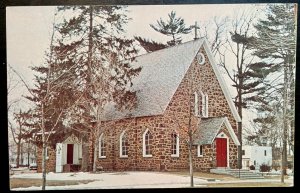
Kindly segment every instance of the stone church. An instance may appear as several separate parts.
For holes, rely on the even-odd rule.
[[[213,168],[237,168],[237,148],[240,144],[237,135],[237,123],[241,121],[233,102],[226,83],[219,71],[208,45],[206,39],[198,39],[178,45],[142,55],[136,58],[132,65],[136,67],[141,66],[142,70],[138,76],[133,79],[133,89],[137,94],[137,107],[131,110],[120,112],[111,105],[106,105],[103,117],[106,125],[101,130],[99,138],[99,147],[97,151],[97,167],[107,171],[137,171],[141,170],[150,171],[168,171],[185,170],[189,168],[189,151],[188,144],[192,142],[192,152],[194,171],[208,171]],[[82,157],[82,146],[79,138],[71,134],[53,148],[48,148],[47,170],[59,172],[80,170],[80,161]],[[90,163],[94,158],[93,147],[91,143]],[[38,171],[41,171],[41,157],[38,157]],[[192,137],[188,137],[191,131]]]

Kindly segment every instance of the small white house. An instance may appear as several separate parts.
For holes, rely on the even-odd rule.
[[[242,146],[242,164],[243,168],[248,169],[249,169],[249,166],[254,165],[256,170],[260,170],[259,169],[262,164],[265,164],[269,166],[272,166],[272,147],[268,146],[252,146],[244,145],[246,146]]]

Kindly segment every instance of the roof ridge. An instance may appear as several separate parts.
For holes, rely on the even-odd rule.
[[[168,50],[166,49],[171,49],[177,47],[183,46],[189,43],[196,42],[202,40],[204,40],[204,38],[198,38],[200,39],[192,40],[188,41],[183,43],[171,46],[161,49],[150,52],[145,53],[140,55],[138,55],[134,57],[135,59],[143,56],[152,54],[153,53],[157,53],[161,51]]]

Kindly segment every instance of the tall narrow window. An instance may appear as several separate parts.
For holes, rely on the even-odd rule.
[[[120,157],[128,157],[128,145],[129,147],[128,142],[127,136],[125,132],[126,131],[123,131],[120,136]]]
[[[106,158],[106,144],[104,134],[102,133],[99,139],[99,158]]]
[[[50,159],[49,158],[49,154],[48,147],[46,147],[45,150],[46,154],[45,152],[46,156],[46,160]]]
[[[152,152],[151,145],[152,147],[153,138],[149,130],[148,129],[144,132],[143,137],[143,156],[146,157],[152,157]]]
[[[178,134],[174,131],[171,135],[171,157],[179,157],[179,138]]]
[[[204,117],[208,117],[208,97],[207,93],[203,94],[205,93],[201,93],[202,97],[202,116]]]
[[[197,149],[198,155],[198,157],[203,157],[203,145],[198,145]]]
[[[267,151],[265,149],[264,151],[264,156],[268,155],[267,154]]]
[[[194,111],[196,117],[197,116],[199,115],[199,105],[198,94],[196,91],[194,94],[194,107],[195,113]]]

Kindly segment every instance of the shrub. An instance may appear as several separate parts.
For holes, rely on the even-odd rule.
[[[253,165],[252,165],[248,168],[251,170],[255,170],[255,166]]]
[[[290,161],[287,162],[287,167],[288,169],[292,169],[293,167],[293,163]]]
[[[260,172],[269,172],[271,170],[271,166],[264,164],[263,163],[260,167]]]

